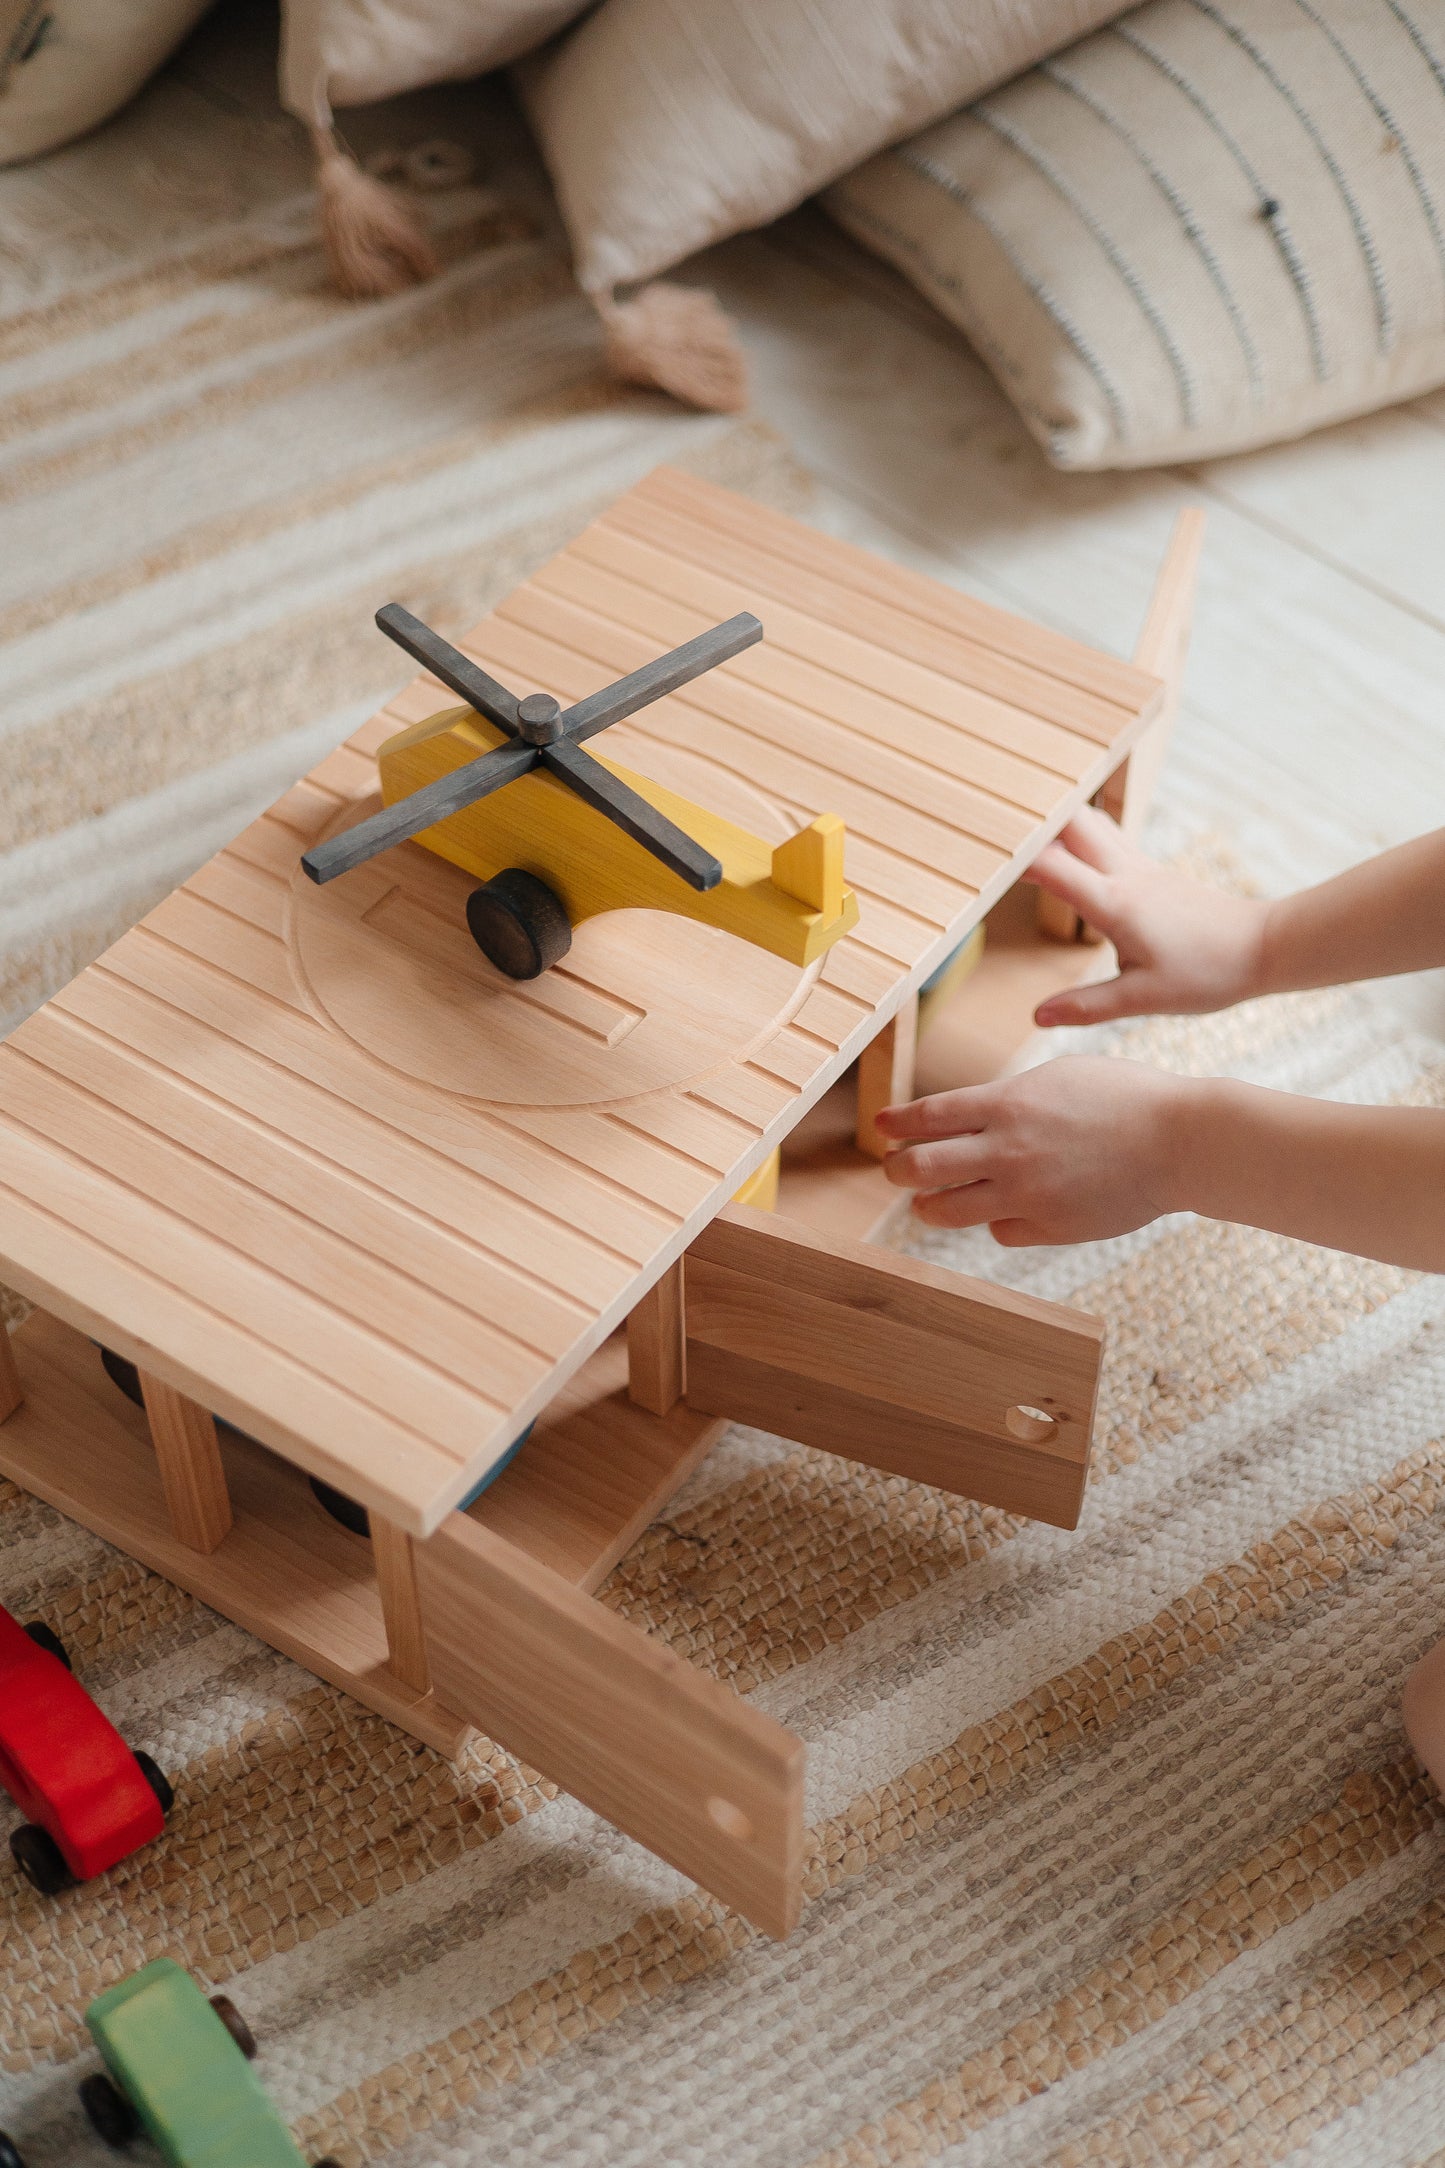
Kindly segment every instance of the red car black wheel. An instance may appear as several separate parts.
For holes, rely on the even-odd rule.
[[[24,1825],[11,1833],[10,1846],[17,1867],[34,1888],[47,1897],[55,1895],[72,1885],[74,1878],[55,1840],[39,1825]]]
[[[174,1791],[169,1781],[149,1754],[136,1750],[134,1758],[145,1780],[159,1802],[163,1814],[169,1815],[174,1805]]]
[[[73,1668],[64,1644],[48,1625],[39,1620],[26,1623],[23,1630],[34,1644],[61,1662],[68,1672]],[[0,2158],[0,2168],[3,2168],[3,2158]]]

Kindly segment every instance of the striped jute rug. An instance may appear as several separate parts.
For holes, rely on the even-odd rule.
[[[810,1898],[798,1933],[774,1946],[483,1741],[454,1768],[26,1497],[0,1484],[0,1600],[61,1630],[102,1705],[175,1776],[179,1802],[167,1839],[98,1883],[49,1904],[0,1871],[0,2116],[37,2168],[102,2161],[74,2106],[89,1998],[163,1951],[231,1991],[262,2039],[261,2074],[309,2152],[418,2168],[490,2164],[1009,2164],[1207,2160],[1420,2164],[1445,2137],[1445,1867],[1437,1803],[1400,1733],[1400,1679],[1445,1621],[1445,1284],[1227,1229],[1180,1221],[1089,1251],[1001,1257],[981,1236],[929,1241],[929,1254],[1100,1310],[1112,1332],[1096,1479],[1077,1534],[1042,1531],[770,1438],[735,1431],[613,1576],[605,1600],[792,1724],[810,1747]],[[398,674],[368,615],[388,595],[457,626],[649,465],[680,458],[783,506],[806,509],[806,483],[765,432],[690,418],[606,384],[547,215],[490,134],[478,177],[434,208],[448,265],[436,286],[358,311],[327,293],[295,147],[196,66],[54,167],[0,176],[0,670],[0,1011],[23,1015],[363,716]],[[1222,1020],[1117,1032],[1117,1050],[1345,1096],[1436,1096],[1442,1056],[1360,994],[1311,996]]]

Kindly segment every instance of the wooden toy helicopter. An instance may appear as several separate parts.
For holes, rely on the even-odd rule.
[[[718,926],[798,965],[811,963],[858,922],[858,904],[843,875],[844,823],[825,813],[777,847],[635,772],[585,752],[581,743],[762,639],[759,619],[743,612],[563,711],[549,694],[516,696],[405,609],[392,603],[376,613],[377,626],[466,702],[404,730],[383,744],[378,755],[384,810],[305,852],[300,862],[311,879],[322,884],[410,837],[483,881],[466,902],[468,929],[488,960],[512,979],[533,979],[568,953],[573,925],[604,911],[636,905],[668,910]]]

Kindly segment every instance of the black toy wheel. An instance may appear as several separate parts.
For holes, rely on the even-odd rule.
[[[139,2120],[133,2108],[111,2079],[102,2073],[96,2073],[81,2081],[78,2088],[81,2105],[94,2130],[105,2143],[114,2148],[124,2147],[139,2131]]]
[[[0,2168],[25,2168],[25,2163],[22,2156],[6,2133],[0,2131]]]
[[[257,2055],[257,2044],[249,2026],[229,1997],[220,1994],[210,1997],[210,2003],[212,2008],[243,2055],[249,2061]]]
[[[74,1878],[56,1842],[47,1831],[37,1825],[25,1825],[11,1832],[10,1845],[13,1858],[20,1871],[36,1890],[47,1896],[57,1895],[74,1882]]]
[[[137,1366],[126,1358],[101,1345],[99,1349],[102,1364],[107,1374],[120,1391],[137,1406],[143,1408],[144,1402]]]
[[[466,903],[467,926],[482,953],[504,974],[516,980],[532,980],[561,959],[571,946],[571,925],[562,902],[544,881],[520,869],[508,868],[472,892]]]
[[[365,1507],[342,1492],[316,1478],[308,1478],[310,1488],[325,1511],[350,1532],[365,1537],[370,1535],[369,1513]]]
[[[69,1672],[72,1668],[65,1646],[51,1628],[42,1621],[29,1621],[23,1629],[34,1644],[59,1660]],[[0,2168],[3,2168],[3,2157],[0,2157]]]
[[[134,1758],[145,1780],[157,1799],[163,1814],[169,1815],[174,1805],[175,1794],[170,1782],[149,1754],[136,1750]]]

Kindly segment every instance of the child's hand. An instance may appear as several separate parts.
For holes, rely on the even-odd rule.
[[[1040,1026],[1072,1025],[1150,1013],[1197,1013],[1224,1008],[1258,990],[1267,904],[1230,896],[1161,866],[1125,839],[1108,815],[1086,806],[1043,851],[1023,878],[1065,900],[1115,945],[1120,967],[1116,978],[1050,996],[1034,1013]]]
[[[1186,1099],[1202,1087],[1139,1063],[1097,1057],[1069,1057],[1048,1062],[1001,1083],[950,1091],[884,1110],[876,1119],[883,1136],[902,1145],[883,1162],[889,1181],[917,1191],[912,1210],[930,1225],[961,1228],[988,1222],[997,1241],[1007,1246],[1072,1243],[1125,1233],[1179,1207],[1173,1192],[1180,1134],[1187,1126]]]

